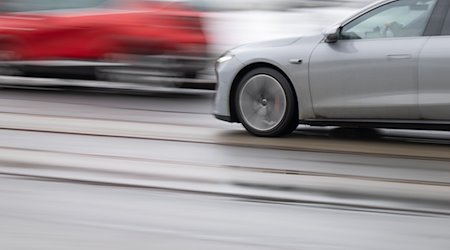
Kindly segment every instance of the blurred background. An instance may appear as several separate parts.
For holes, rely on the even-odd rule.
[[[373,1],[361,0],[201,0],[179,1],[123,0],[0,0],[0,249],[10,250],[123,249],[161,250],[170,249],[236,249],[355,250],[418,249],[448,250],[450,246],[450,133],[446,132],[300,126],[290,137],[269,139],[250,136],[240,125],[221,122],[212,116],[215,84],[214,63],[218,56],[238,45],[257,41],[318,33]]]
[[[308,35],[320,32],[326,27],[344,18],[370,1],[356,0],[328,1],[306,0],[250,0],[234,1],[195,0],[185,1],[118,0],[41,1],[21,0],[2,0],[0,4],[2,28],[0,26],[0,58],[3,62],[0,68],[0,74],[8,76],[18,76],[62,78],[150,84],[213,89],[215,78],[213,70],[214,60],[228,49],[246,43],[292,36]],[[5,81],[12,78],[2,78]]]

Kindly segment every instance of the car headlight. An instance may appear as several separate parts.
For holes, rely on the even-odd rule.
[[[221,64],[230,60],[234,57],[232,54],[226,54],[218,58],[216,62],[218,63],[216,64]]]

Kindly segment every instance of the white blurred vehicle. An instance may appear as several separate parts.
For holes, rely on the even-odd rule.
[[[283,11],[295,8],[316,7],[330,7],[357,6],[361,6],[373,1],[375,0],[229,0],[225,1],[213,0],[183,0],[189,2],[200,9],[214,11],[246,10],[279,10]]]
[[[228,0],[224,1],[212,0],[189,0],[189,2],[202,9],[215,11],[234,10],[284,10],[289,9],[293,0]]]

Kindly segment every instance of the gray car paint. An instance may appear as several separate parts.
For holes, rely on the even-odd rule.
[[[421,116],[425,119],[446,120],[450,120],[450,53],[450,36],[440,36],[438,37],[432,37],[428,40],[421,53],[418,73],[419,77],[419,101]]]
[[[317,117],[347,119],[351,118],[370,119],[419,119],[417,69],[420,50],[429,38],[423,37],[411,38],[365,39],[340,41],[334,44],[324,43],[319,44],[312,54],[310,65],[310,82],[314,110]]]

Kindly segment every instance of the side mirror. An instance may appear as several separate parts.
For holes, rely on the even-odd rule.
[[[334,43],[338,42],[338,41],[340,37],[341,27],[338,27],[326,33],[325,38],[325,42],[328,43]]]
[[[328,43],[336,43],[339,39],[339,35],[337,33],[333,33],[331,34],[327,34],[326,37],[325,42]]]

